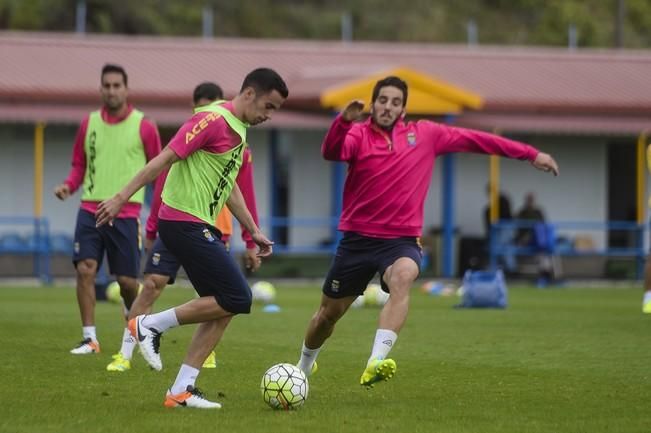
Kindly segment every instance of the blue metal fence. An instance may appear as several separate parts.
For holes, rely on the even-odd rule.
[[[586,221],[555,221],[551,223],[523,220],[511,220],[497,222],[491,226],[489,247],[490,269],[495,271],[499,259],[508,255],[531,256],[541,254],[546,254],[560,256],[597,256],[620,257],[632,257],[636,259],[636,275],[638,279],[642,277],[646,256],[644,244],[645,225],[627,221],[608,221],[604,222]],[[577,249],[570,243],[559,242],[559,233],[563,231],[583,232],[588,231],[602,233],[606,238],[606,245],[608,241],[607,236],[609,232],[614,230],[631,232],[632,247],[607,247],[588,249]],[[547,238],[545,242],[533,242],[526,245],[517,245],[512,242],[499,242],[503,239],[502,232],[515,233],[519,230],[524,229],[536,230],[542,224],[545,228]]]
[[[47,218],[42,217],[40,218],[28,216],[0,216],[0,226],[8,226],[13,229],[0,236],[0,254],[7,254],[32,256],[33,264],[33,275],[46,283],[50,283],[52,279],[50,269],[50,259],[51,251],[49,222]],[[26,234],[19,234],[22,232]]]
[[[535,244],[517,245],[512,242],[499,242],[501,231],[515,233],[520,229],[534,229],[540,222],[519,220],[501,221],[492,225],[489,247],[490,268],[495,271],[500,258],[507,255],[530,256],[541,254],[564,256],[588,256],[631,257],[636,259],[637,278],[642,278],[646,254],[644,240],[646,226],[635,222],[621,221],[598,222],[592,221],[570,221],[549,223],[545,224],[552,238],[547,245]],[[72,254],[72,238],[66,235],[51,234],[48,219],[25,216],[0,216],[0,226],[9,229],[0,231],[0,254],[6,254],[31,256],[33,263],[33,275],[46,283],[52,282],[50,260],[53,253]],[[606,235],[613,230],[630,232],[631,247],[605,247],[586,250],[574,248],[572,244],[567,242],[559,242],[559,233],[570,231],[577,232],[597,232]],[[329,233],[334,233],[338,222],[338,217],[272,217],[266,219],[262,219],[261,223],[270,227],[270,232],[279,227],[327,227]],[[337,238],[332,238],[320,244],[306,245],[287,245],[278,243],[274,247],[275,252],[281,254],[332,254],[336,248]]]

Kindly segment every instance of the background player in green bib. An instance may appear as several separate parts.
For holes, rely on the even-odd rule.
[[[221,404],[207,400],[195,385],[202,363],[220,340],[233,315],[251,312],[251,291],[239,267],[220,240],[221,234],[214,226],[215,216],[226,203],[237,220],[250,232],[253,241],[260,247],[259,256],[264,257],[272,254],[272,243],[258,228],[250,214],[235,179],[242,162],[247,127],[267,121],[288,97],[287,86],[281,77],[272,69],[258,68],[247,75],[237,96],[230,102],[217,102],[198,109],[193,117],[182,126],[166,148],[142,170],[115,196],[99,205],[96,215],[98,226],[110,223],[131,196],[165,169],[170,168],[162,194],[163,200],[159,213],[159,235],[166,248],[173,254],[183,267],[200,297],[180,306],[155,314],[138,316],[129,322],[129,327],[138,342],[143,356],[150,366],[157,370],[163,369],[159,349],[161,334],[171,327],[195,323],[199,324],[182,365],[174,383],[167,392],[164,405],[170,407],[220,408]]]
[[[74,354],[92,354],[100,351],[94,320],[95,302],[95,275],[106,251],[110,273],[116,276],[126,308],[130,308],[137,294],[141,243],[139,217],[144,194],[142,189],[135,193],[117,216],[112,226],[97,228],[94,216],[99,202],[113,196],[118,191],[149,161],[160,153],[161,144],[156,126],[128,103],[127,73],[118,65],[107,64],[102,68],[100,93],[104,104],[102,108],[91,113],[81,123],[73,149],[72,168],[66,180],[55,188],[55,196],[64,201],[83,184],[83,193],[75,231],[73,262],[77,273],[77,298],[81,315],[83,340],[70,352]],[[133,348],[136,344],[125,327],[123,346]]]

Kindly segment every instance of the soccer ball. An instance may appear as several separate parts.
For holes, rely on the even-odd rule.
[[[373,306],[381,306],[385,305],[389,298],[389,294],[382,290],[381,285],[377,284],[369,284],[366,289],[364,293],[364,305]]]
[[[120,291],[120,287],[117,281],[112,281],[106,288],[106,298],[109,302],[118,304],[122,302]]]
[[[265,281],[259,281],[251,286],[253,301],[256,301],[267,304],[272,302],[275,298],[276,294],[276,290],[272,283]]]
[[[301,370],[294,365],[287,363],[280,363],[269,368],[264,374],[260,385],[263,399],[271,408],[275,409],[286,410],[295,409],[303,405],[308,395],[309,386],[307,378]]]
[[[123,302],[120,291],[120,287],[118,281],[113,281],[107,286],[105,290],[106,298],[109,302],[118,304],[122,304]],[[139,283],[138,294],[142,291],[144,285]]]

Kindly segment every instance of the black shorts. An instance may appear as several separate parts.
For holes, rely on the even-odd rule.
[[[155,242],[150,253],[149,254],[145,266],[144,274],[152,274],[161,275],[169,277],[169,281],[168,284],[173,284],[177,274],[181,265],[174,255],[166,248],[159,236]]]
[[[341,298],[351,296],[360,296],[377,272],[380,276],[382,289],[388,294],[389,290],[382,278],[385,271],[390,266],[398,259],[404,257],[410,258],[420,267],[422,252],[416,237],[406,237],[391,239],[383,239],[366,237],[353,232],[346,232],[339,244],[331,266],[323,286],[323,293],[327,296],[333,298]]]
[[[73,263],[75,267],[79,261],[86,259],[92,259],[97,261],[98,267],[102,264],[104,252],[107,254],[110,274],[136,278],[139,273],[141,246],[141,238],[139,220],[135,218],[117,218],[113,220],[113,225],[106,225],[96,228],[96,220],[94,215],[86,210],[80,209],[78,213],[74,239]]]
[[[227,311],[235,314],[246,313],[250,312],[252,297],[250,288],[239,267],[221,240],[221,233],[215,227],[202,223],[160,220],[158,229],[161,240],[166,248],[180,263],[184,268],[193,286],[200,296],[214,296],[221,307]]]
[[[169,279],[168,284],[174,284],[176,277],[181,265],[174,255],[167,249],[159,236],[155,241],[151,251],[149,254],[145,265],[144,274],[151,274],[167,276]],[[221,238],[220,240],[224,243],[227,251],[229,251],[229,245]]]

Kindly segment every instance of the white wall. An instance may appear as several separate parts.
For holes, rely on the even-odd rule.
[[[289,179],[292,185],[289,200],[289,215],[313,218],[322,218],[327,217],[331,214],[332,178],[333,163],[326,161],[321,157],[320,148],[325,131],[293,131],[282,135],[287,136],[287,142],[290,147]],[[289,229],[289,243],[294,246],[311,246],[318,245],[321,241],[332,238],[332,232],[329,227],[313,226],[296,226]]]
[[[30,125],[0,125],[0,146],[2,146],[2,157],[0,164],[0,215],[17,215],[32,216],[34,211],[34,174],[33,169],[34,127]],[[79,205],[79,193],[64,202],[60,201],[53,196],[53,188],[65,179],[69,171],[75,127],[47,126],[45,132],[44,166],[43,185],[43,215],[49,218],[52,232],[73,232],[77,212]],[[0,226],[0,234],[11,227]]]

